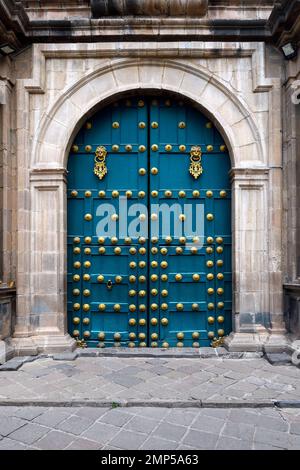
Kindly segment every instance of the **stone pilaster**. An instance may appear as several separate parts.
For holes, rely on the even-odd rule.
[[[45,351],[50,352],[75,348],[75,342],[67,335],[66,302],[66,191],[65,171],[60,169],[45,170],[34,170],[30,176],[31,222],[31,231],[32,235],[30,243],[31,256],[28,268],[30,272],[30,287],[28,299],[28,309],[22,320],[22,326],[30,332],[29,338],[25,338],[20,323],[14,336],[14,346],[20,355],[35,349],[39,352]]]
[[[290,353],[293,354],[298,346],[300,335],[300,206],[299,202],[300,182],[300,53],[297,59],[286,63],[286,82],[283,88],[283,95],[284,115],[289,117],[284,120],[283,131],[283,245],[283,256],[285,291],[285,316],[288,332],[291,342],[289,346]]]
[[[16,253],[14,248],[16,243],[16,160],[14,149],[12,105],[14,84],[11,75],[11,63],[9,58],[1,59],[0,68],[0,228],[0,281],[7,282],[16,280]]]
[[[233,334],[225,341],[231,351],[261,351],[270,340],[273,326],[278,324],[277,312],[272,307],[270,285],[274,280],[273,273],[269,269],[269,252],[272,234],[272,224],[276,224],[276,219],[270,219],[273,213],[268,203],[269,199],[269,185],[275,183],[271,180],[269,168],[258,168],[248,169],[232,169],[233,201],[233,224],[234,230],[233,277],[234,293],[233,312],[235,329]],[[276,335],[276,340],[281,346],[285,344],[284,331],[276,329],[273,333],[280,336],[280,342]],[[277,287],[281,291],[281,263],[280,254],[277,266],[278,272]],[[277,222],[280,228],[280,210],[279,212]],[[282,324],[282,315],[280,325]]]

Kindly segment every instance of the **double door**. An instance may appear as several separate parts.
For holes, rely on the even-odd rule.
[[[190,105],[172,98],[158,97],[135,97],[121,100],[100,111],[88,120],[78,134],[71,149],[68,167],[68,318],[70,335],[92,347],[124,346],[129,347],[190,347],[209,346],[216,339],[231,332],[232,287],[231,274],[231,195],[229,179],[230,161],[226,147],[220,134],[209,120]]]

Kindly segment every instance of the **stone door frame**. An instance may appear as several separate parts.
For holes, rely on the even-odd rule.
[[[85,119],[100,106],[108,103],[121,94],[142,90],[164,90],[192,100],[220,131],[229,149],[232,164],[233,294],[233,319],[234,331],[227,340],[229,349],[246,351],[282,349],[285,342],[282,307],[281,238],[281,202],[282,184],[281,151],[280,80],[265,78],[265,51],[263,43],[225,44],[218,51],[213,43],[186,49],[185,44],[151,44],[147,45],[126,44],[120,52],[108,44],[62,44],[33,46],[34,69],[32,79],[17,81],[18,139],[18,224],[17,321],[13,344],[18,354],[56,351],[74,347],[74,342],[67,333],[66,296],[66,173],[68,153],[74,137]],[[238,57],[251,57],[253,72],[251,93],[268,94],[268,108],[269,130],[267,136],[262,132],[259,120],[243,96],[236,94],[230,84],[204,67],[198,67],[190,58],[207,57],[207,61],[214,58]],[[64,58],[98,58],[95,69],[53,96],[47,91],[46,61]],[[31,104],[33,97],[38,99],[39,95],[49,101],[48,109],[36,118]]]

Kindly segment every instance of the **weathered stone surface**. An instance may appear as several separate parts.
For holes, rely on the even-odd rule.
[[[133,15],[150,16],[187,16],[200,17],[206,14],[208,5],[208,0],[138,0],[91,0],[92,13],[94,18],[99,18],[105,16],[129,16]]]
[[[82,417],[72,416],[68,418],[65,421],[58,423],[57,428],[58,429],[65,432],[76,435],[79,435],[87,429],[93,424],[93,420],[84,418]]]
[[[5,437],[6,436],[7,436],[16,430],[20,428],[26,424],[26,421],[22,420],[18,418],[6,416],[2,414],[0,417],[0,435]]]
[[[135,449],[165,450],[178,449],[193,450],[204,449],[208,450],[219,449],[262,449],[266,450],[287,449],[298,449],[300,444],[299,426],[300,422],[300,410],[280,409],[274,408],[223,410],[225,409],[200,409],[192,407],[185,411],[174,409],[147,407],[135,407],[123,409],[73,408],[65,408],[65,418],[55,423],[51,417],[58,411],[54,408],[39,409],[42,425],[17,419],[18,410],[6,407],[0,419],[0,432],[4,437],[0,439],[0,449],[86,449]],[[183,415],[185,420],[175,421]]]
[[[47,434],[41,439],[39,440],[35,443],[35,447],[38,449],[47,450],[61,450],[67,448],[74,440],[74,436],[69,434],[53,430]]]
[[[73,361],[80,355],[77,351],[71,352],[67,352],[69,351],[57,354],[54,354],[53,356],[53,360],[58,361]]]
[[[99,349],[93,348],[78,348],[76,351],[78,357],[97,357],[99,354]],[[117,350],[116,351],[117,353]]]
[[[23,426],[12,433],[10,434],[10,438],[14,439],[15,440],[20,441],[25,444],[32,444],[44,436],[48,433],[50,429],[44,426],[40,426],[36,424],[32,423],[28,423]]]
[[[267,353],[265,356],[268,361],[273,365],[288,365],[292,364],[291,356],[286,353]]]
[[[33,356],[20,357],[22,356],[19,357],[15,357],[12,359],[1,365],[0,366],[0,371],[15,371],[19,369],[21,367],[27,362],[31,362],[35,360],[37,358]]]

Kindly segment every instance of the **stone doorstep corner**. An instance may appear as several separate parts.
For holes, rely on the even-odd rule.
[[[72,352],[66,351],[60,353],[48,354],[40,354],[33,356],[15,356],[0,366],[0,371],[16,371],[22,367],[26,362],[32,362],[41,358],[51,358],[55,361],[74,361],[79,357],[100,357],[145,358],[160,358],[205,359],[209,358],[216,359],[239,359],[244,360],[265,358],[271,365],[292,365],[292,358],[286,353],[265,353],[259,352],[251,353],[229,352],[224,348],[220,347],[215,349],[209,348],[201,348],[197,350],[190,348],[183,350],[180,348],[175,348],[167,350],[161,349],[144,348],[140,350],[130,350],[126,348],[113,348],[105,349],[90,348],[86,349],[78,348]]]
[[[273,365],[287,365],[291,364],[300,366],[300,360],[296,362],[292,360],[293,354],[298,351],[293,347],[293,342],[284,336],[276,336],[276,348],[270,347],[270,336],[262,338],[257,334],[232,333],[225,341],[224,347],[211,348],[207,347],[198,349],[190,348],[172,348],[167,350],[160,348],[155,349],[151,348],[134,349],[122,348],[109,348],[105,349],[91,348],[82,349],[76,347],[75,341],[68,335],[58,337],[40,338],[39,341],[35,337],[25,338],[15,338],[5,341],[0,341],[0,345],[4,350],[4,354],[0,355],[0,370],[18,370],[24,363],[35,360],[41,357],[51,357],[55,360],[60,361],[73,361],[78,357],[143,357],[153,358],[157,357],[170,358],[198,358],[251,359],[264,357]]]
[[[163,350],[165,355],[172,354],[176,351],[176,356],[185,357],[185,355],[192,356],[199,356],[199,351],[201,356],[205,354],[214,356],[219,355],[225,350],[230,353],[238,353],[242,354],[249,353],[279,353],[286,352],[291,345],[291,340],[284,334],[269,334],[265,329],[263,334],[258,332],[248,333],[233,332],[225,339],[223,348],[200,348],[198,351],[193,348],[172,348],[168,350],[158,348],[161,354]],[[74,351],[76,347],[76,341],[68,334],[62,335],[41,335],[26,337],[14,337],[4,342],[10,347],[14,349],[14,356],[24,356],[41,354],[52,354],[70,352]],[[142,350],[134,349],[133,354],[146,355],[151,354],[157,355],[154,348],[143,348]],[[121,354],[125,354],[125,350],[131,356],[133,352],[126,348],[110,348],[110,350],[114,350]]]

